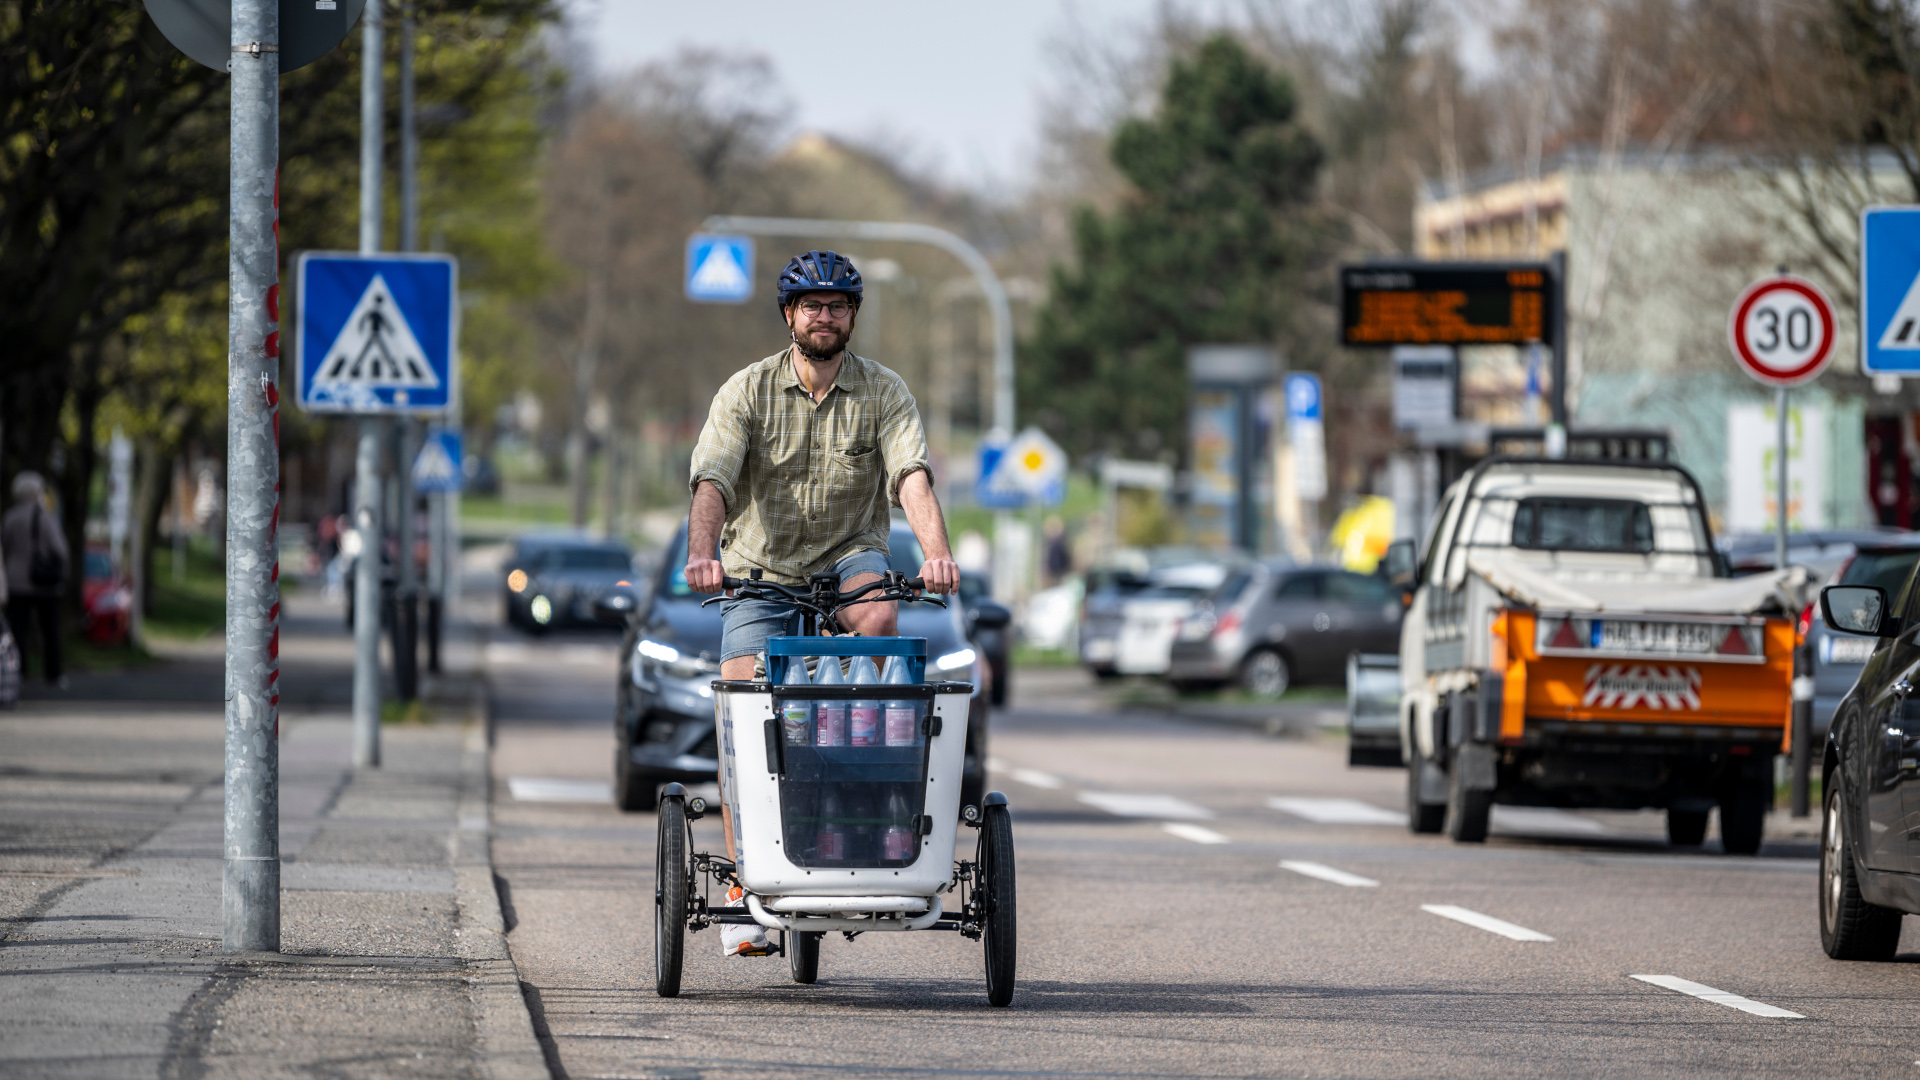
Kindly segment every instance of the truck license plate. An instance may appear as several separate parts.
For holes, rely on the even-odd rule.
[[[1601,623],[1598,647],[1603,650],[1668,654],[1712,654],[1727,631],[1727,627],[1711,624],[1671,622],[1607,620]]]

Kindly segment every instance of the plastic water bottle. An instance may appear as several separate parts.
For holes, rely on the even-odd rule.
[[[815,746],[847,746],[847,725],[848,703],[845,699],[820,699],[815,702]],[[813,683],[817,686],[840,686],[846,683],[838,657],[824,656],[819,658],[819,669]]]
[[[918,709],[915,700],[887,700],[883,706],[885,742],[886,746],[912,746],[918,742]],[[910,669],[905,658],[897,655],[889,657],[880,680],[885,685],[912,685],[913,681]]]
[[[815,839],[816,855],[822,861],[842,862],[848,858],[848,834],[842,817],[841,800],[830,788],[821,801],[819,821]]]
[[[877,699],[856,699],[850,703],[848,724],[851,746],[877,746],[881,744],[881,705]],[[866,655],[854,658],[849,675],[849,683],[870,686],[879,684],[881,680],[872,659]]]
[[[908,861],[914,856],[914,838],[907,812],[907,801],[899,788],[895,787],[888,797],[887,812],[887,823],[882,840],[882,859],[886,861]]]
[[[805,699],[790,698],[781,700],[781,715],[784,740],[788,745],[807,745],[810,741],[810,731],[813,702]],[[806,686],[809,682],[804,657],[788,657],[787,669],[780,685],[787,686]]]

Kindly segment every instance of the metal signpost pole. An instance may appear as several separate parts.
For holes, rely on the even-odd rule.
[[[397,596],[398,610],[394,628],[396,680],[401,700],[412,701],[417,695],[419,620],[414,535],[417,496],[413,488],[411,464],[418,447],[420,425],[411,417],[397,417],[399,452],[394,480],[398,496],[397,530],[399,537]],[[401,252],[413,252],[417,245],[417,147],[415,127],[413,64],[414,28],[411,4],[401,0],[399,75],[400,118],[399,224]]]
[[[280,946],[280,866],[278,846],[277,647],[278,600],[276,534],[279,477],[277,439],[278,377],[278,262],[277,235],[279,16],[275,0],[232,0],[230,36],[230,264],[225,756],[222,937],[224,950],[277,952]]]
[[[378,645],[381,606],[380,437],[381,420],[369,417],[361,419],[357,452],[355,526],[361,541],[354,586],[355,665],[353,686],[354,766],[377,767],[380,763],[380,696]],[[383,41],[380,0],[368,0],[363,17],[362,122],[360,216],[360,253],[375,254],[380,248],[381,225]]]
[[[1789,798],[1791,816],[1803,818],[1809,816],[1812,721],[1811,665],[1807,647],[1801,643],[1795,647],[1790,723]],[[1778,415],[1776,477],[1778,491],[1775,548],[1775,566],[1778,571],[1787,568],[1789,518],[1788,514],[1789,390],[1783,386],[1777,389],[1776,408]]]

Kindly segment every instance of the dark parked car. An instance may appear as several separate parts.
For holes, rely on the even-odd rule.
[[[1920,695],[1914,692],[1920,677],[1920,593],[1912,571],[1897,589],[1874,585],[1832,585],[1821,592],[1823,620],[1834,630],[1877,639],[1855,685],[1842,700],[1830,726],[1822,755],[1823,811],[1819,890],[1820,932],[1824,951],[1836,959],[1892,960],[1898,946],[1903,913],[1920,913],[1920,849],[1912,824],[1920,806]]]
[[[993,706],[1000,707],[1005,705],[1009,688],[1010,612],[991,599],[989,583],[983,575],[964,571],[961,576],[960,601],[971,631],[970,636],[985,658],[991,677],[990,699]]]
[[[598,609],[603,618],[624,618],[628,628],[621,654],[616,710],[615,801],[628,812],[655,809],[661,787],[668,782],[706,782],[716,779],[718,766],[711,682],[720,675],[721,605],[701,606],[709,596],[693,592],[685,581],[686,531],[684,523],[662,553],[661,564],[644,595],[610,596]],[[962,604],[901,604],[897,628],[901,636],[927,638],[927,679],[973,682],[961,804],[978,806],[985,793],[989,670],[982,650],[968,640],[969,621]],[[917,576],[925,557],[912,531],[896,524],[889,536],[890,560],[895,570]],[[989,602],[979,609],[978,622],[1005,625],[1006,610]]]
[[[1842,699],[1853,686],[1873,650],[1875,639],[1837,632],[1827,626],[1816,604],[1807,614],[1807,640],[1813,663],[1814,699],[1812,722],[1816,744],[1822,739]],[[1869,585],[1881,587],[1890,595],[1897,595],[1920,558],[1920,538],[1901,544],[1861,547],[1840,569],[1831,583],[1846,585]]]
[[[1383,578],[1331,568],[1262,563],[1234,571],[1176,630],[1168,679],[1177,688],[1199,688],[1233,682],[1254,693],[1276,697],[1293,684],[1344,682],[1348,654],[1398,652],[1402,608],[1397,594]]]
[[[632,552],[616,541],[598,540],[576,535],[530,537],[517,544],[505,564],[506,622],[532,633],[542,633],[555,627],[598,622],[591,606],[599,596],[617,585],[631,585],[634,576]]]

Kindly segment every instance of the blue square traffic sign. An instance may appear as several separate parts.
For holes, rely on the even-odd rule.
[[[1868,374],[1920,374],[1920,206],[1872,207],[1862,213],[1861,286],[1861,367]]]
[[[752,280],[754,246],[751,237],[730,235],[696,234],[689,239],[687,247],[685,293],[689,299],[704,302],[738,303],[747,301],[753,293]]]
[[[350,253],[302,252],[296,261],[297,402],[310,411],[356,413],[432,413],[446,410],[452,397],[457,366],[457,264],[450,254],[382,254],[369,256]]]

